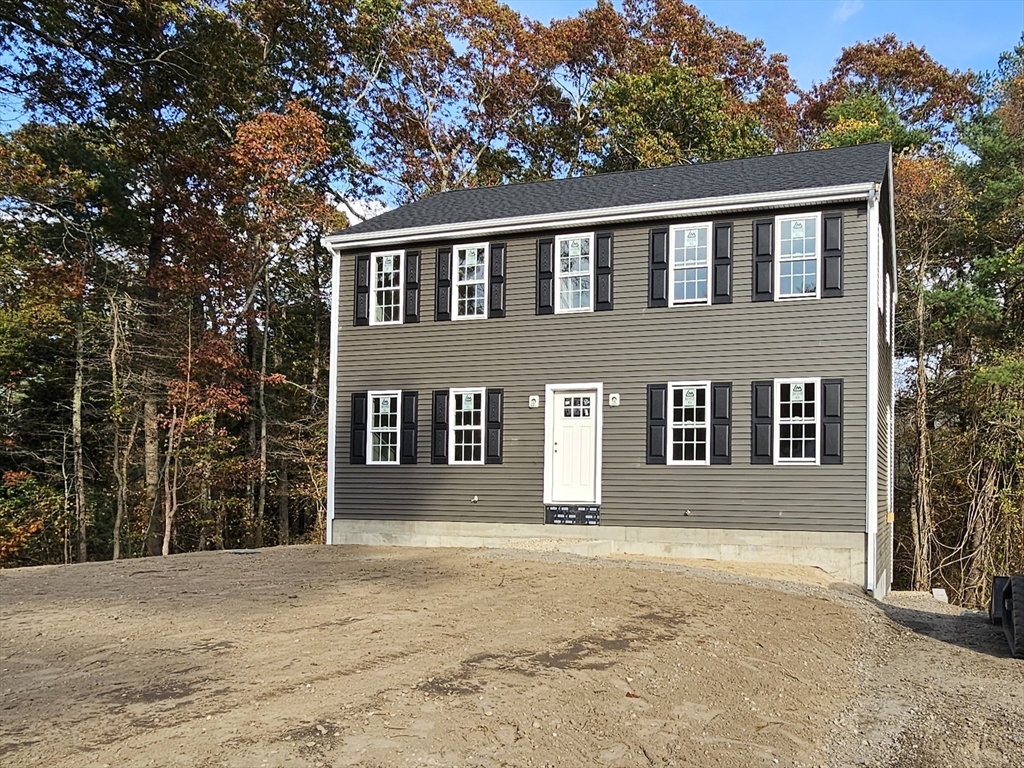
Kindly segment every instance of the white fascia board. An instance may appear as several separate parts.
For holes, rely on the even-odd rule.
[[[479,238],[491,235],[563,227],[582,228],[656,218],[690,217],[769,208],[807,206],[867,199],[876,186],[873,182],[839,186],[736,195],[599,209],[588,209],[530,216],[510,217],[458,224],[444,224],[348,235],[344,231],[321,238],[321,244],[334,249],[384,246],[437,237],[445,240]]]

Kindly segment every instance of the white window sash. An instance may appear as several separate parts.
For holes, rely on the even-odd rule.
[[[369,321],[370,325],[393,325],[402,324],[404,320],[404,303],[405,297],[404,280],[406,267],[404,250],[374,252],[370,254],[370,294]],[[399,256],[399,274],[398,289],[399,299],[397,319],[388,321],[380,321],[376,319],[378,305],[377,288],[378,271],[377,264],[378,257]]]
[[[401,410],[402,404],[401,390],[389,390],[385,391],[367,391],[367,430],[366,463],[374,465],[399,465],[401,457],[401,440],[402,418]],[[392,433],[396,434],[395,449],[395,461],[389,461],[373,460],[373,436],[375,431],[373,423],[374,411],[374,398],[394,397],[396,401],[396,425],[395,429],[376,430],[377,433]]]
[[[673,225],[669,229],[668,257],[669,261],[669,306],[710,304],[712,292],[712,270],[711,266],[713,242],[712,244],[713,228],[711,222],[700,222],[702,223]],[[702,299],[675,299],[676,266],[675,261],[675,240],[676,232],[690,229],[705,229],[707,233],[707,257],[703,266],[707,271],[707,284],[706,297]],[[693,266],[686,266],[679,269],[695,268]]]
[[[555,269],[554,304],[556,314],[580,313],[593,311],[596,286],[595,281],[595,262],[596,258],[594,233],[556,236],[554,248]],[[561,308],[561,280],[563,276],[561,268],[560,246],[562,242],[587,239],[590,243],[589,266],[589,272],[575,272],[564,276],[579,277],[590,276],[590,301],[588,306],[576,308]]]
[[[485,417],[486,409],[486,388],[475,387],[473,388],[449,389],[448,438],[448,464],[453,465],[483,465],[485,457],[486,421]],[[455,423],[455,414],[458,409],[456,405],[456,398],[466,394],[471,395],[480,394],[480,427],[457,427]],[[475,461],[471,460],[455,460],[455,453],[456,442],[455,437],[456,429],[479,431],[480,438],[480,459]]]
[[[668,465],[687,466],[702,466],[710,464],[711,442],[710,428],[711,424],[711,381],[687,382],[668,382],[667,410],[666,461]],[[684,388],[696,388],[705,390],[705,417],[703,423],[696,423],[690,426],[697,428],[703,427],[705,431],[705,460],[699,460],[673,459],[673,433],[675,428],[687,428],[686,422],[675,422],[673,418],[674,391]]]
[[[453,320],[471,320],[486,319],[488,315],[489,303],[488,288],[490,261],[489,243],[478,243],[453,247],[451,268],[452,272],[452,279],[451,316]],[[464,250],[482,248],[484,252],[484,276],[483,281],[458,281],[458,264],[459,252]],[[459,286],[465,286],[482,284],[483,286],[484,304],[483,313],[479,315],[459,315]]]
[[[773,265],[774,281],[774,300],[781,301],[815,300],[820,298],[822,276],[821,259],[823,243],[822,219],[821,212],[810,214],[776,216],[774,226],[774,261]],[[784,296],[781,294],[782,234],[782,224],[786,221],[798,221],[812,219],[816,221],[815,253],[811,256],[806,256],[796,259],[788,258],[784,261],[796,262],[803,261],[813,261],[815,268],[815,292],[811,294],[788,294]]]
[[[774,465],[781,465],[813,466],[820,465],[820,460],[822,440],[821,417],[823,402],[823,396],[820,378],[812,377],[774,379],[773,444]],[[805,384],[813,384],[815,393],[815,416],[810,419],[803,417],[796,419],[790,418],[783,421],[781,417],[781,391],[782,385],[796,383]],[[781,424],[797,424],[802,425],[811,424],[815,425],[815,456],[811,458],[781,458],[780,454],[781,436]]]

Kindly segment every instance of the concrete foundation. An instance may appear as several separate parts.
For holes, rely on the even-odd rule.
[[[485,548],[532,548],[595,556],[618,554],[817,566],[840,581],[864,586],[866,582],[866,536],[860,533],[603,526],[571,526],[528,524],[500,524],[417,521],[333,520],[333,544]]]

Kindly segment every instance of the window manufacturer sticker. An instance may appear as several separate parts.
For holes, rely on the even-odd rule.
[[[695,388],[686,388],[683,392],[683,403],[684,407],[696,407],[697,403],[697,393]]]
[[[795,383],[791,385],[790,400],[793,403],[800,403],[804,402],[804,385],[801,383]]]

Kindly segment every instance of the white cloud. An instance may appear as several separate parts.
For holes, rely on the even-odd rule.
[[[841,23],[845,22],[850,18],[862,10],[864,6],[863,0],[842,0],[838,4],[833,14],[833,19]]]

